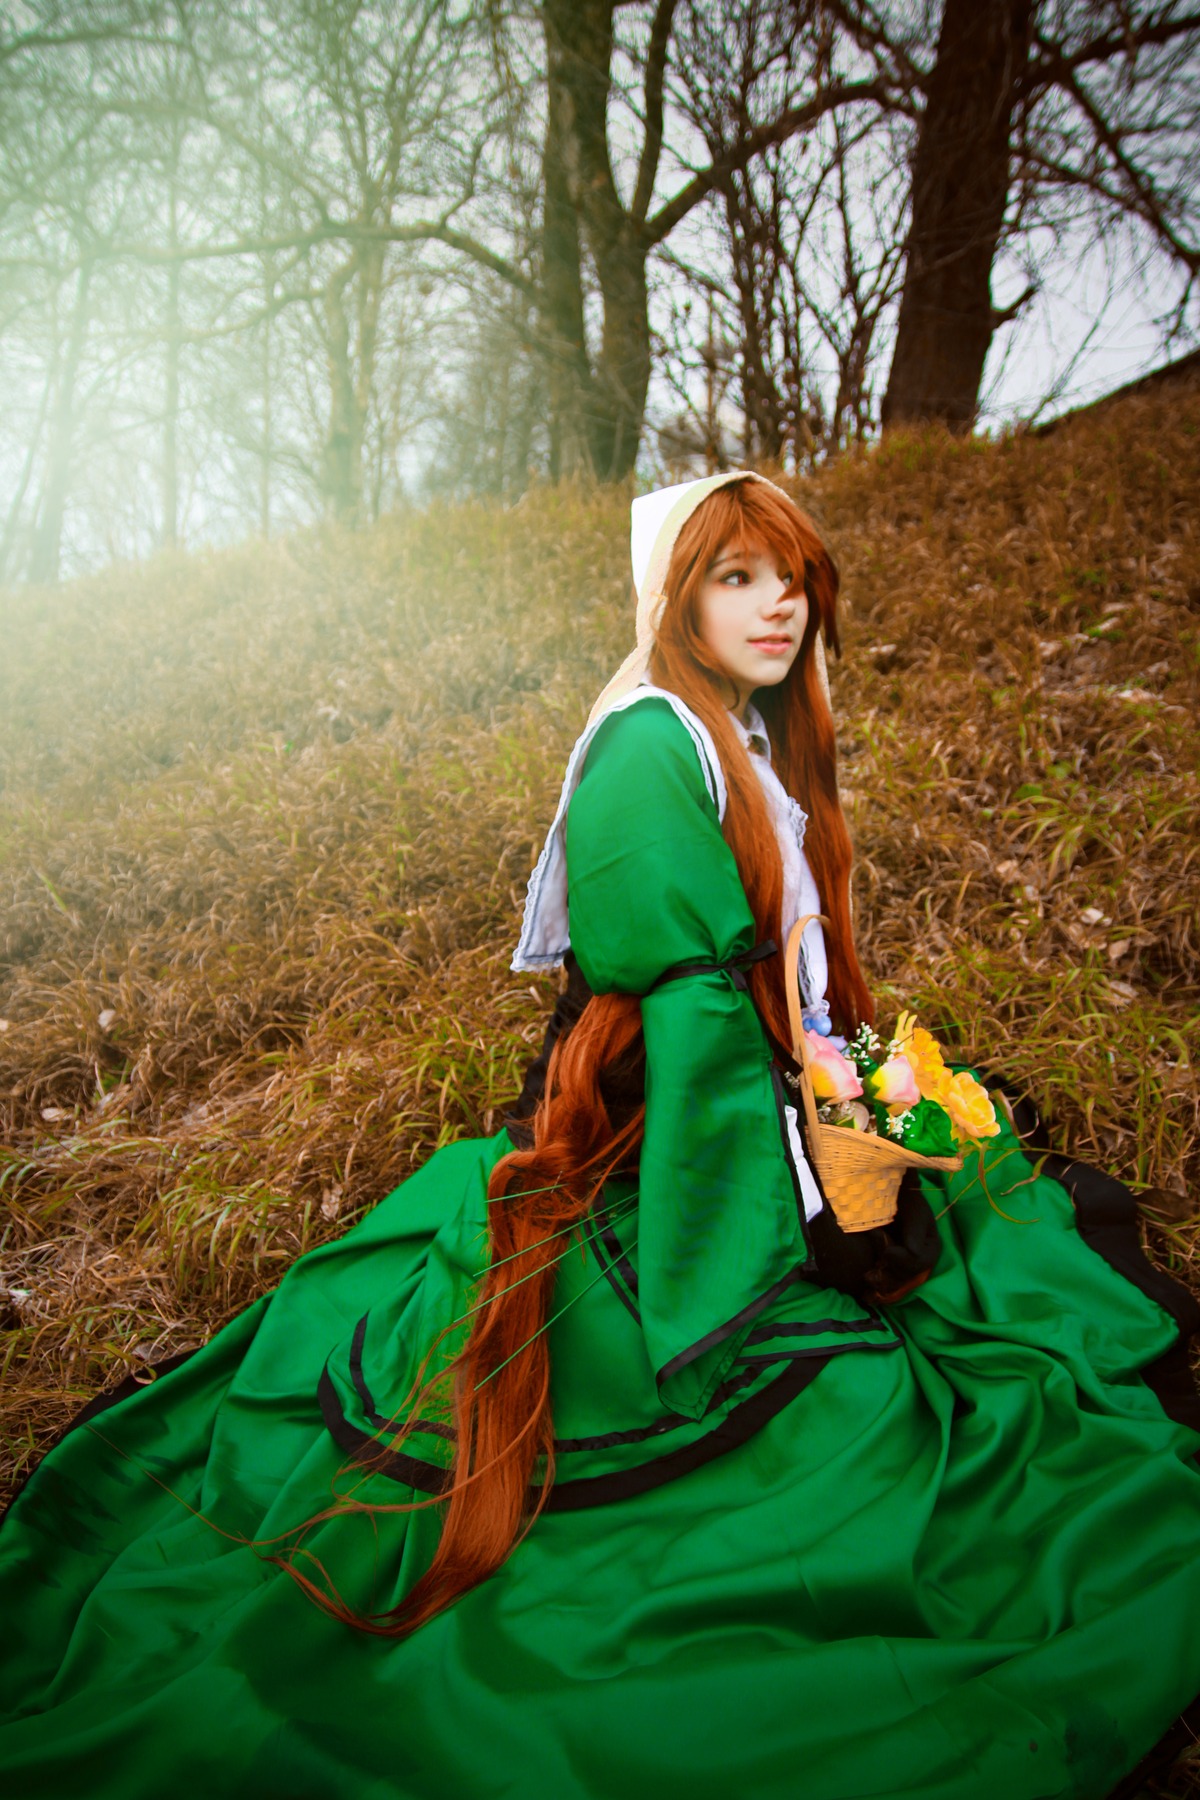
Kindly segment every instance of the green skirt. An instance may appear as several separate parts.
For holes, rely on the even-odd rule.
[[[441,1152],[343,1239],[298,1261],[281,1284],[183,1364],[74,1429],[41,1464],[0,1531],[0,1772],[11,1795],[172,1800],[474,1800],[539,1791],[559,1800],[723,1800],[1014,1799],[1105,1796],[1200,1690],[1200,1435],[1168,1414],[1146,1375],[1179,1343],[1181,1307],[1139,1256],[1105,1177],[1087,1191],[1088,1241],[1066,1186],[1027,1162],[1007,1127],[978,1164],[926,1184],[944,1242],[933,1276],[901,1304],[879,1310],[798,1281],[740,1331],[701,1420],[664,1415],[638,1334],[634,1193],[622,1188],[590,1241],[563,1258],[551,1343],[562,1486],[498,1575],[404,1642],[366,1634],[329,1618],[267,1557],[341,1492],[393,1506],[436,1493],[447,1454],[436,1431],[387,1452],[388,1426],[436,1332],[465,1308],[482,1255],[486,1176],[509,1140],[461,1142]],[[308,1534],[304,1548],[356,1610],[392,1606],[428,1563],[439,1527],[436,1502],[416,1511],[335,1513]]]

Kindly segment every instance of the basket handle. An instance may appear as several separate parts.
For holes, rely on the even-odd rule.
[[[799,1067],[801,1096],[812,1143],[816,1142],[819,1123],[806,1043],[798,978],[798,967],[800,943],[805,926],[816,919],[828,928],[830,922],[824,914],[810,913],[798,919],[789,933],[784,956],[785,988],[794,1059]]]

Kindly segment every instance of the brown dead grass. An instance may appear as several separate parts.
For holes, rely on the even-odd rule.
[[[449,1138],[492,1129],[541,1030],[554,985],[508,973],[524,885],[586,705],[630,642],[624,494],[563,489],[534,493],[513,510],[476,504],[392,518],[358,541],[333,533],[117,571],[57,591],[0,598],[8,657],[0,676],[0,1149],[3,1447],[8,1475],[19,1476],[79,1403],[106,1382],[202,1341],[304,1250],[339,1231]],[[1200,695],[1200,401],[1148,396],[1038,438],[962,444],[936,434],[897,437],[872,455],[844,460],[799,496],[823,518],[842,564],[850,615],[834,690],[858,861],[856,900],[862,951],[888,1011],[903,999],[966,1054],[988,1058],[1036,1095],[1051,1143],[1102,1162],[1145,1189],[1152,1253],[1197,1280],[1200,1143],[1196,711]]]

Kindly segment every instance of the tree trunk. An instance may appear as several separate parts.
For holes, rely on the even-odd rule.
[[[17,541],[22,511],[35,465],[49,406],[50,386],[48,381],[43,389],[36,421],[28,437],[25,456],[19,477],[13,491],[0,540],[0,587],[7,581]]]
[[[645,251],[639,248],[632,228],[620,234],[606,250],[601,280],[604,303],[604,329],[593,390],[594,398],[590,437],[593,466],[601,480],[620,481],[633,472],[643,426],[651,367]]]
[[[1007,201],[1010,166],[1010,136],[1018,86],[1028,60],[1032,0],[946,0],[914,161],[911,222],[895,349],[881,415],[885,424],[938,419],[960,434],[971,429],[994,324],[990,279]]]
[[[325,297],[325,312],[330,390],[330,408],[322,464],[322,487],[327,509],[339,521],[354,525],[359,513],[361,467],[356,451],[359,433],[355,413],[354,384],[350,356],[349,331],[341,286],[331,283]]]
[[[379,311],[383,284],[383,248],[375,243],[355,250],[331,278],[323,294],[330,390],[330,412],[323,458],[322,485],[327,508],[340,522],[356,528],[363,518],[365,429],[374,386]],[[351,331],[350,304],[353,295],[355,332]]]
[[[353,280],[356,254],[329,280],[324,299],[330,391],[330,406],[322,468],[324,497],[328,511],[338,520],[353,527],[359,522],[361,499],[361,456],[362,422],[358,415],[350,329],[346,303],[346,290]]]
[[[69,481],[74,422],[73,413],[75,388],[90,321],[89,292],[94,266],[86,259],[79,269],[66,350],[60,367],[52,417],[45,476],[32,543],[28,572],[31,583],[56,582],[59,575],[62,531]]]
[[[543,155],[542,326],[547,343],[547,382],[549,403],[550,477],[556,481],[579,470],[588,459],[584,422],[590,382],[585,333],[578,214],[571,198],[568,163],[575,146],[569,123],[569,107],[559,68],[562,53],[548,27],[549,84],[547,124]]]
[[[271,531],[271,472],[273,415],[272,410],[272,328],[275,285],[273,273],[268,273],[265,280],[265,315],[263,320],[260,371],[262,402],[261,438],[258,461],[259,465],[259,531],[264,540],[269,539]]]
[[[740,380],[746,460],[781,464],[790,416],[800,405],[797,391],[794,408],[788,405],[779,377],[785,372],[772,367],[772,326],[781,290],[779,267],[782,253],[777,183],[769,169],[770,189],[766,205],[760,204],[746,171],[733,173],[721,186],[740,333]],[[710,310],[709,338],[714,336]]]
[[[181,342],[180,299],[181,265],[176,259],[168,263],[166,306],[164,329],[165,363],[163,433],[162,510],[161,539],[163,547],[174,548],[178,542],[178,430]],[[168,202],[169,247],[174,252],[178,247],[177,153],[170,172]]]
[[[366,433],[374,399],[379,320],[384,286],[384,251],[382,245],[368,245],[360,255],[356,289],[357,309],[357,366],[355,379],[354,412],[357,423],[357,481],[360,505],[364,488]],[[378,509],[372,488],[370,517],[377,517]]]
[[[588,369],[583,349],[582,423],[594,472],[603,480],[621,480],[635,465],[651,370],[646,268],[649,246],[643,224],[625,209],[616,190],[607,145],[606,126],[611,77],[613,0],[544,0],[543,15],[547,41],[550,108],[568,203],[582,221],[597,272],[603,308],[602,340],[593,370]],[[556,214],[559,277],[563,280],[562,313],[555,318],[556,334],[568,326],[582,338],[582,305],[566,292],[570,272],[563,220]]]

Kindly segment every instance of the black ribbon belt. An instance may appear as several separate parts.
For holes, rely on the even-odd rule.
[[[738,991],[749,992],[749,986],[745,972],[751,965],[764,961],[778,951],[778,945],[775,939],[767,939],[739,956],[721,962],[697,962],[678,965],[668,970],[654,982],[648,992],[652,992],[666,983],[697,974],[716,973],[729,973]]]

